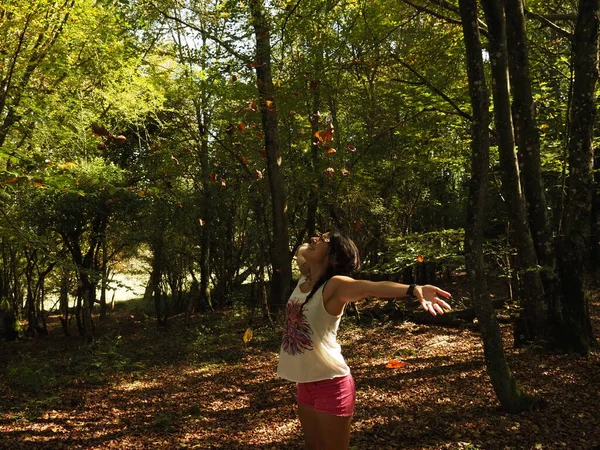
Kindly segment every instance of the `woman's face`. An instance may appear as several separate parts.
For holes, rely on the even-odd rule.
[[[308,246],[303,253],[304,258],[309,262],[316,262],[325,261],[327,257],[329,247],[330,233],[325,233],[311,238]]]

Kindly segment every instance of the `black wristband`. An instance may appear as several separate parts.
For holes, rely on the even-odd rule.
[[[407,290],[406,295],[408,297],[415,297],[414,294],[414,290],[417,285],[415,284],[410,284]]]

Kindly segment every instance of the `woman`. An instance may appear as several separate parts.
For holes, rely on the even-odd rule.
[[[392,282],[375,282],[364,280],[356,280],[350,277],[360,266],[358,250],[353,241],[339,233],[331,232],[314,237],[297,252],[297,261],[302,275],[286,306],[287,323],[282,343],[277,373],[281,377],[297,383],[298,412],[308,449],[346,450],[349,445],[351,419],[354,411],[355,393],[354,382],[336,339],[337,330],[346,304],[368,297],[390,298],[412,296],[417,298],[424,309],[434,315],[441,314],[450,307],[441,297],[450,298],[449,293],[431,285],[422,286],[401,284]]]

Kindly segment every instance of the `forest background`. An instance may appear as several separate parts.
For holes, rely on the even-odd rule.
[[[24,356],[56,351],[75,339],[83,345],[68,350],[80,380],[109,362],[84,359],[107,349],[106,337],[123,332],[124,322],[141,333],[152,333],[135,318],[154,316],[161,331],[184,325],[195,333],[209,333],[206,316],[222,331],[232,324],[230,315],[242,317],[240,346],[260,345],[256,330],[276,328],[294,277],[293,255],[297,247],[317,232],[335,228],[349,234],[361,248],[364,278],[435,284],[453,289],[456,313],[434,324],[479,330],[488,386],[503,412],[518,413],[545,405],[545,401],[520,388],[508,363],[520,351],[581,356],[563,367],[589,374],[597,372],[593,291],[589,288],[600,263],[597,135],[595,118],[597,95],[599,0],[561,1],[332,1],[102,1],[26,2],[14,0],[0,6],[0,148],[1,174],[0,311],[3,335],[11,342],[2,345],[8,410],[2,417],[11,432],[26,409],[31,423],[43,416],[35,403],[48,392],[47,379],[61,379],[44,364]],[[118,274],[138,272],[147,282],[141,309],[129,317],[112,310],[108,289],[118,287]],[[398,324],[428,322],[412,308],[376,303],[351,311],[367,331],[371,319]],[[276,338],[264,331],[265,356]],[[160,432],[164,418],[171,428],[172,418],[154,414]],[[33,396],[25,406],[17,406],[19,395]],[[41,409],[57,410],[55,399]],[[578,411],[581,427],[588,413]]]

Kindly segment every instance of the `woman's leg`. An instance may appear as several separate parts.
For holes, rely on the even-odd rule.
[[[301,424],[306,444],[306,450],[321,450],[319,435],[319,426],[318,419],[316,416],[316,412],[310,407],[301,403],[298,403],[298,414]]]
[[[308,406],[301,404],[298,405],[298,411],[306,442],[306,448],[309,450],[347,450],[349,447],[351,422],[352,416],[338,416],[316,411]]]

